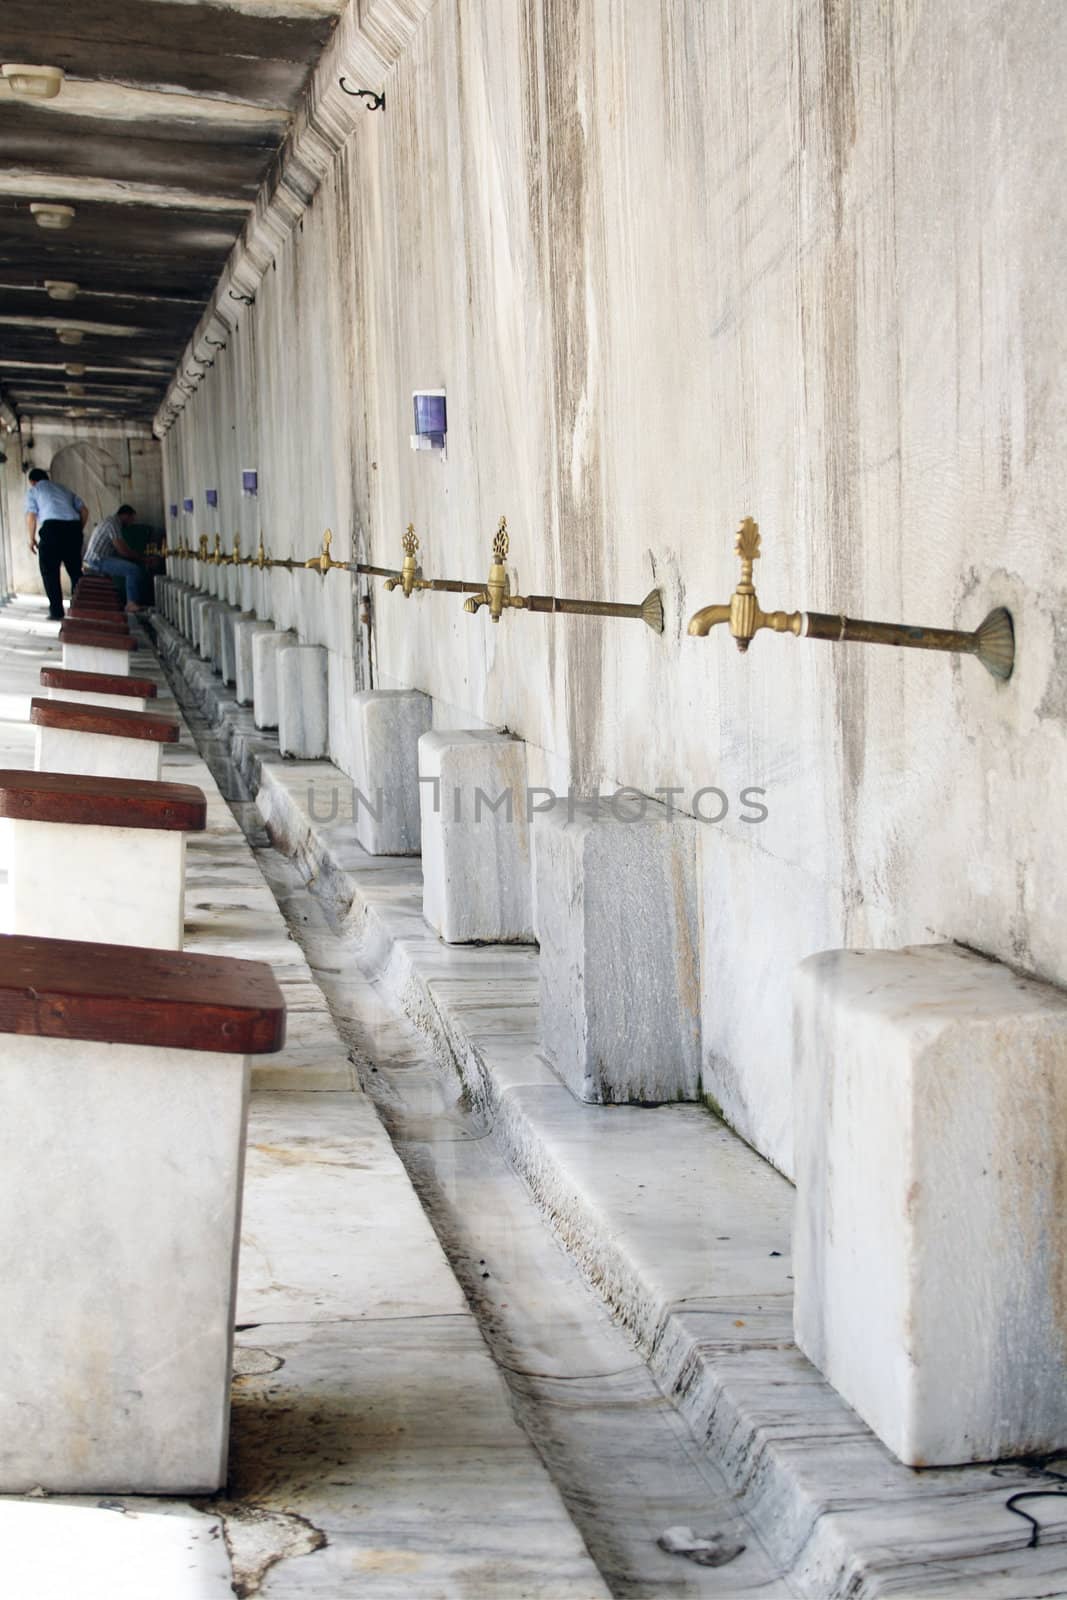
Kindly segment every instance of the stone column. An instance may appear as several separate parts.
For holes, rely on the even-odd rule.
[[[421,846],[423,865],[423,917],[445,942],[533,942],[529,833],[526,809],[526,750],[524,742],[502,733],[476,730],[452,730],[426,733],[418,741],[421,788]]]
[[[273,729],[278,727],[278,687],[277,658],[280,651],[298,645],[297,636],[291,631],[271,630],[254,634],[252,644],[254,724],[259,729]]]
[[[279,747],[281,754],[306,759],[321,759],[328,752],[328,655],[324,646],[298,645],[280,649],[277,656],[277,676]]]
[[[366,691],[353,695],[354,784],[367,805],[356,802],[354,823],[357,840],[372,855],[418,855],[421,845],[419,770],[419,739],[431,729],[432,703],[430,696],[413,691]]]
[[[545,1049],[551,1064],[574,1094],[583,1101],[657,1104],[699,1098],[701,1069],[698,832],[700,824],[634,791],[598,801],[569,801],[561,797],[551,809],[536,813],[533,830],[536,930],[541,949],[539,968]]]
[[[885,950],[838,950],[811,957],[797,971],[794,1084],[797,1198],[794,1253],[796,1343],[896,1455],[910,1466],[946,1465],[1062,1451],[1067,1428],[1067,995],[955,945]]]

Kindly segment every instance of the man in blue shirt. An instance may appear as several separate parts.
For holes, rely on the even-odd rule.
[[[62,621],[64,614],[60,572],[61,565],[66,567],[72,590],[81,577],[83,532],[88,516],[88,509],[80,497],[50,479],[44,470],[35,467],[28,475],[29,485],[25,501],[26,523],[31,553],[37,553],[42,580],[49,603],[51,619]]]

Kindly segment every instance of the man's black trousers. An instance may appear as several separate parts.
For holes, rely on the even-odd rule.
[[[61,565],[66,567],[72,590],[81,577],[83,529],[80,520],[68,521],[50,519],[41,524],[37,533],[39,567],[52,619],[63,618],[63,602],[60,573]]]

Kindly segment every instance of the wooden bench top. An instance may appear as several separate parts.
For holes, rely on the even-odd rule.
[[[176,719],[156,711],[145,712],[124,708],[115,708],[54,699],[32,697],[29,722],[35,726],[104,735],[170,743],[179,740],[180,726]]]
[[[88,672],[58,667],[42,667],[40,671],[40,682],[43,687],[90,693],[102,693],[149,699],[157,698],[157,685],[150,679]]]
[[[201,789],[185,784],[12,769],[0,769],[0,817],[18,820],[191,832],[203,831],[206,826],[206,799]]]
[[[125,613],[104,611],[79,612],[76,616],[73,611],[68,614],[70,621],[95,630],[109,630],[115,632],[131,632]]]
[[[55,1039],[88,1040],[246,1055],[278,1052],[285,1040],[285,1002],[270,967],[261,962],[149,949],[15,935],[0,935],[0,1032]]]
[[[102,628],[95,624],[76,619],[63,621],[59,631],[59,640],[63,644],[118,650],[133,651],[137,643],[127,629]]]
[[[72,600],[69,610],[69,614],[83,614],[89,617],[108,619],[106,618],[124,617],[124,610],[121,604],[117,602],[113,603],[103,599],[87,599],[77,595]]]

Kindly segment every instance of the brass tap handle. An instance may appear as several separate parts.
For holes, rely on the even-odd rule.
[[[212,555],[208,558],[211,563],[217,566],[223,561],[223,557],[221,543],[221,535],[216,532],[214,548]]]
[[[464,603],[464,610],[473,615],[483,606],[489,607],[492,622],[498,623],[504,610],[509,608],[522,609],[527,607],[527,597],[510,593],[510,582],[505,565],[509,549],[509,538],[506,517],[501,516],[493,543],[493,560],[485,588],[470,596]]]
[[[745,517],[735,538],[735,551],[741,561],[741,577],[729,604],[705,606],[690,618],[688,632],[695,636],[706,636],[714,626],[727,622],[739,651],[746,652],[755,633],[765,628],[778,632],[790,632],[799,637],[803,627],[803,613],[778,611],[767,614],[761,610],[753,581],[754,563],[761,555],[761,540],[758,525],[751,517]]]
[[[333,560],[330,554],[330,548],[332,541],[332,531],[328,528],[324,531],[321,551],[318,556],[303,563],[304,568],[310,570],[318,570],[323,577],[332,568],[345,568],[347,563]]]
[[[250,565],[255,567],[261,571],[269,567],[271,563],[264,546],[262,532],[260,532],[256,556],[248,558]]]
[[[385,588],[390,591],[400,587],[406,599],[411,597],[413,590],[431,587],[419,575],[417,560],[419,541],[416,535],[413,523],[409,523],[402,539],[402,546],[404,553],[401,571],[385,580]]]
[[[209,559],[208,546],[208,537],[205,533],[199,536],[198,545],[198,559],[205,564]]]

